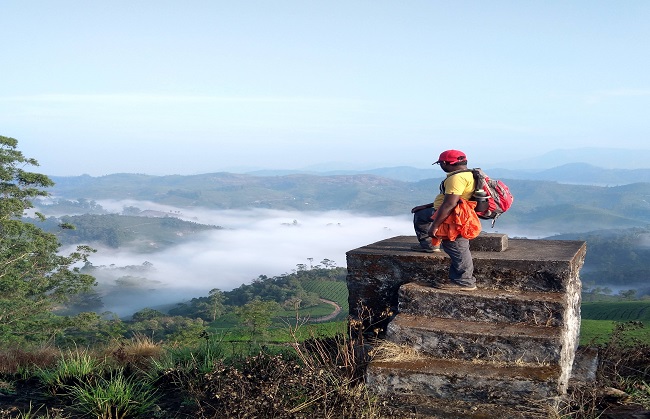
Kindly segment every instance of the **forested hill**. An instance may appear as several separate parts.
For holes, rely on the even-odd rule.
[[[192,176],[154,176],[131,174],[120,174],[98,177],[89,176],[54,178],[56,185],[51,191],[55,197],[70,199],[84,198],[93,200],[112,199],[126,199],[148,201],[178,207],[201,207],[213,209],[237,209],[260,208],[306,211],[347,210],[375,215],[408,215],[413,206],[432,201],[442,177],[412,182],[401,181],[373,175],[348,175],[326,176],[309,175],[259,176],[224,173],[214,173]],[[568,233],[590,231],[600,229],[637,227],[650,224],[650,182],[608,187],[604,186],[561,184],[556,182],[504,179],[515,196],[515,203],[507,215],[499,219],[499,226],[515,228],[525,226],[527,231],[539,231]]]
[[[72,244],[89,243],[94,245],[99,244],[112,248],[117,248],[129,246],[141,252],[153,252],[169,246],[179,244],[194,239],[196,235],[203,232],[222,229],[220,226],[206,225],[179,219],[172,216],[156,217],[110,214],[82,214],[84,215],[66,216],[58,218],[50,217],[43,223],[38,223],[38,226],[49,232],[56,233],[60,242],[64,244]],[[75,229],[60,229],[61,224],[72,225]]]
[[[647,262],[650,258],[650,227],[619,230],[594,231],[587,233],[564,234],[551,237],[555,239],[564,240],[579,240],[587,242],[587,252],[584,267],[581,272],[581,278],[584,283],[606,284],[623,288],[639,288],[639,294],[650,294],[650,285],[648,281],[650,274],[650,267]]]
[[[214,209],[257,208],[304,210],[350,210],[366,208],[367,212],[378,214],[398,214],[412,199],[409,183],[371,175],[337,176],[294,175],[267,177],[225,173],[215,173],[189,176],[154,176],[121,174],[98,177],[85,176],[66,178],[53,178],[57,185],[52,189],[54,195],[71,199],[82,197],[90,199],[129,199],[144,200],[178,207],[197,206]]]

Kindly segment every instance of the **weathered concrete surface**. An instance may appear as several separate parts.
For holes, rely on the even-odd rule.
[[[425,395],[436,398],[458,400],[473,402],[498,403],[504,405],[518,405],[527,400],[531,402],[556,397],[558,393],[557,382],[560,372],[557,366],[520,365],[506,365],[490,364],[459,360],[427,358],[413,361],[387,361],[371,362],[366,375],[367,385],[377,394],[412,394]]]
[[[441,319],[486,323],[485,331],[494,330],[499,337],[502,332],[493,329],[494,323],[509,323],[516,327],[521,325],[533,327],[547,328],[558,337],[557,345],[547,357],[541,357],[537,360],[552,360],[560,366],[559,388],[562,393],[566,391],[579,338],[580,316],[580,301],[579,286],[568,286],[567,291],[577,287],[577,291],[560,293],[556,292],[519,292],[479,289],[472,292],[446,291],[417,283],[408,283],[401,286],[398,292],[399,298],[397,319],[404,314],[410,315],[432,320]],[[468,349],[470,353],[489,353],[490,347],[481,350],[480,348]],[[435,340],[438,335],[434,332],[429,334],[428,340]],[[458,322],[459,337],[463,335]],[[531,353],[530,356],[535,357],[540,353]],[[580,282],[577,276],[572,282]],[[465,339],[465,343],[469,344],[470,340]],[[408,333],[418,333],[413,330]]]
[[[361,313],[372,313],[368,323],[375,323],[381,328],[385,328],[389,318],[380,318],[380,312],[398,313],[398,291],[401,285],[412,282],[420,282],[434,284],[446,281],[449,267],[449,260],[444,252],[427,254],[411,251],[410,246],[417,243],[415,236],[398,236],[355,249],[347,252],[348,283],[350,314],[353,318],[359,318]],[[511,291],[566,292],[568,287],[573,294],[580,283],[572,280],[577,277],[586,253],[586,244],[581,241],[561,241],[518,239],[509,239],[507,250],[500,252],[472,251],[478,288]]]
[[[575,354],[575,357],[570,379],[570,386],[580,387],[587,383],[595,383],[599,359],[599,354],[597,349],[592,347],[578,347]]]
[[[509,362],[542,363],[558,363],[560,359],[561,341],[560,330],[556,328],[507,323],[490,323],[438,318],[430,318],[401,313],[387,326],[386,339],[394,343],[411,347],[424,354],[440,358]]]
[[[470,251],[489,251],[500,252],[505,251],[508,247],[508,236],[504,234],[487,233],[481,232],[478,237],[470,241]]]
[[[434,287],[439,283],[447,281],[449,259],[444,253],[430,254],[410,251],[410,246],[417,243],[415,237],[400,236],[385,240],[347,252],[350,315],[364,321],[373,330],[384,329],[388,340],[416,348],[425,356],[425,360],[405,362],[371,361],[366,377],[370,388],[380,393],[405,396],[423,395],[446,400],[459,400],[515,406],[530,405],[531,400],[549,403],[566,393],[579,336],[581,283],[578,274],[584,262],[586,247],[585,242],[517,239],[508,240],[502,235],[489,235],[473,243],[472,250],[478,289],[474,291],[447,291]]]
[[[399,419],[549,419],[548,401],[537,403],[532,401],[524,406],[509,407],[501,404],[460,401],[447,399],[439,399],[428,396],[417,395],[392,394],[382,398],[384,405],[382,409],[382,418]]]
[[[408,283],[403,285],[398,292],[398,309],[399,313],[415,314],[428,317],[450,318],[462,320],[470,320],[484,322],[502,322],[519,323],[538,326],[562,326],[565,322],[565,310],[566,306],[565,295],[560,293],[523,292],[515,293],[481,288],[472,292],[445,291],[422,283]]]

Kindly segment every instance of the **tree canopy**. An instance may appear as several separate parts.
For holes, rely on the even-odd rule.
[[[45,232],[35,225],[22,221],[25,212],[33,208],[32,199],[48,196],[47,188],[55,185],[47,176],[26,170],[31,166],[39,166],[35,159],[25,157],[17,148],[17,139],[0,136],[0,343],[36,341],[53,336],[71,324],[71,319],[53,315],[51,310],[72,295],[90,288],[94,283],[94,278],[73,267],[78,261],[84,261],[93,250],[86,246],[79,246],[76,251],[68,255],[59,255],[60,244],[55,234]],[[40,220],[45,219],[41,214],[35,213]]]

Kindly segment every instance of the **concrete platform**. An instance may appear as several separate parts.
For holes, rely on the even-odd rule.
[[[416,236],[396,236],[347,252],[348,283],[350,314],[353,318],[360,318],[362,313],[372,313],[373,318],[370,322],[384,329],[389,319],[378,317],[381,312],[398,313],[398,290],[404,284],[414,282],[434,284],[446,281],[448,277],[449,259],[445,253],[421,253],[410,250],[411,246],[417,244]],[[586,253],[586,243],[581,241],[568,241],[509,239],[507,248],[503,251],[472,251],[478,287],[484,290],[499,290],[517,292],[546,292],[579,295],[581,285],[577,278]],[[574,310],[580,310],[578,302]]]
[[[504,234],[498,234],[481,232],[477,238],[470,240],[470,251],[495,251],[500,252],[505,251],[508,247],[508,236]]]
[[[560,362],[561,343],[561,330],[554,328],[505,323],[490,323],[438,318],[428,318],[401,313],[389,323],[386,334],[386,340],[401,345],[406,345],[426,355],[439,358],[509,362],[543,363],[547,364]]]

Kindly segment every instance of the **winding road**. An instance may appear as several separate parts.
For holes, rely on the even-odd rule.
[[[334,311],[328,315],[312,319],[312,322],[325,322],[329,321],[333,319],[340,314],[341,310],[341,306],[340,306],[335,302],[333,301],[320,298],[319,300],[324,303],[330,304],[334,307]]]

